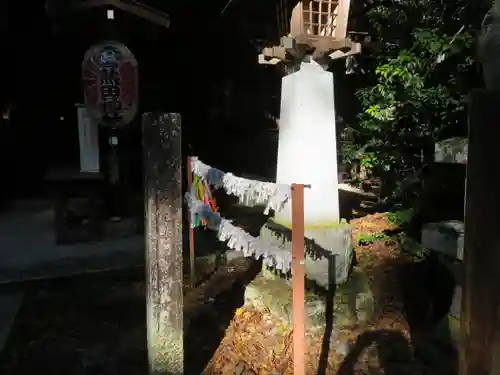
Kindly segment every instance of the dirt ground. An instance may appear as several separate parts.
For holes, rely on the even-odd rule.
[[[370,277],[377,305],[377,317],[370,325],[363,327],[353,327],[340,331],[331,331],[318,336],[308,335],[306,346],[307,374],[366,375],[387,374],[391,375],[438,374],[454,373],[454,352],[449,347],[431,357],[426,353],[420,354],[422,346],[434,345],[436,323],[442,316],[435,316],[434,305],[442,296],[430,294],[423,280],[433,268],[417,259],[402,252],[399,242],[394,238],[387,237],[356,248],[357,267]],[[205,371],[206,375],[232,375],[235,368],[245,370],[244,374],[293,374],[292,345],[292,330],[266,313],[239,309],[215,354]],[[368,235],[392,231],[396,228],[387,219],[386,214],[374,214],[352,221],[354,238],[361,234]],[[441,366],[442,361],[449,366]]]
[[[144,278],[142,269],[131,270],[23,285],[26,297],[14,324],[10,338],[0,357],[0,374],[5,375],[25,375],[39,373],[57,374],[144,375],[147,371]],[[384,238],[356,248],[357,266],[370,276],[377,303],[377,318],[368,327],[352,327],[348,330],[327,332],[320,337],[308,336],[307,341],[308,374],[335,374],[340,375],[373,374],[404,375],[453,373],[453,353],[451,349],[433,361],[420,354],[420,347],[426,347],[435,322],[434,302],[441,297],[430,295],[424,280],[430,268],[422,262],[401,252],[398,241],[392,238]],[[194,291],[186,290],[185,309],[191,323],[185,339],[186,374],[229,375],[246,375],[292,374],[292,330],[267,314],[242,308],[244,286],[256,270],[251,263],[239,261],[222,267]],[[376,214],[352,221],[356,233],[376,233],[393,228],[384,215]],[[447,368],[442,368],[434,363],[447,362]]]

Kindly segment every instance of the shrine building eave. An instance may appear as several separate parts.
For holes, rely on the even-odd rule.
[[[79,10],[86,10],[103,7],[110,7],[115,8],[127,13],[134,15],[147,21],[165,28],[170,28],[170,15],[156,7],[153,7],[145,3],[133,0],[73,0],[46,0],[46,12],[53,17],[57,15],[67,15],[75,12]]]
[[[136,16],[163,27],[168,28],[170,27],[170,16],[164,12],[138,1],[106,0],[83,0],[75,3],[74,8],[77,9],[86,9],[107,6],[111,6],[121,10],[121,11],[136,15]]]

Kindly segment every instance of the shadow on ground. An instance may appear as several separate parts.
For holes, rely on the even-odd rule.
[[[5,375],[25,375],[37,373],[92,375],[114,375],[119,374],[144,375],[148,369],[146,336],[144,268],[138,268],[48,281],[17,284],[15,289],[25,292],[24,301],[12,328],[10,337],[0,356],[0,374]],[[252,279],[260,268],[258,262],[251,262],[249,267],[230,273],[232,265],[221,266],[224,277],[215,272],[213,285],[200,286],[202,293],[196,300],[197,305],[186,314],[188,322],[185,338],[185,373],[200,374],[210,360],[220,343],[236,309],[242,306],[245,285]],[[12,287],[2,286],[0,291],[11,291]],[[184,300],[190,302],[189,290]]]
[[[352,375],[364,373],[381,373],[388,375],[398,375],[410,373],[408,370],[414,367],[413,357],[409,342],[406,339],[401,333],[391,330],[378,330],[362,333],[352,345],[349,353],[343,361],[336,375]],[[360,371],[360,366],[364,369]],[[377,372],[372,371],[376,369]],[[369,372],[362,372],[363,370]]]
[[[38,373],[93,374],[112,375],[121,373],[134,374],[144,374],[147,370],[146,336],[143,279],[143,269],[113,272],[33,283],[18,285],[26,293],[23,304],[12,329],[10,337],[5,348],[0,357],[0,373],[7,375],[23,375]]]
[[[205,300],[200,307],[191,313],[186,311],[185,320],[190,321],[189,326],[185,333],[185,373],[190,374],[200,374],[207,366],[225,335],[225,332],[234,316],[237,309],[243,306],[244,302],[244,293],[246,285],[254,278],[261,268],[261,262],[254,262],[249,268],[234,281],[231,288],[224,291],[220,294],[211,296],[209,291],[205,296]]]
[[[447,375],[456,373],[458,364],[458,354],[449,329],[448,314],[452,303],[453,293],[456,284],[451,272],[432,255],[430,257],[420,262],[406,264],[399,269],[399,283],[402,289],[405,313],[410,329],[411,339],[415,357],[427,370],[431,374]]]
[[[433,326],[442,320],[447,314],[451,306],[454,288],[456,284],[450,271],[436,259],[432,253],[429,257],[422,261],[413,263],[406,264],[400,267],[398,276],[403,294],[405,306],[405,313],[410,327],[414,332],[421,331],[423,327]]]

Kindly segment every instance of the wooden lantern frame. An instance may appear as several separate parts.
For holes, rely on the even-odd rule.
[[[356,36],[347,31],[351,0],[277,0],[276,10],[278,31],[281,37],[279,45],[264,48],[259,56],[259,64],[277,64],[281,62],[288,63],[302,59],[307,55],[311,55],[314,60],[341,58],[361,53],[361,44]]]

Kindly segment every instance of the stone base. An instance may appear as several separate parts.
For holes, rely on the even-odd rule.
[[[422,231],[422,246],[426,248],[440,252],[449,256],[454,259],[463,260],[464,238],[464,224],[459,221],[445,221],[447,222],[431,223],[425,225]]]
[[[460,341],[460,334],[461,336],[460,327],[460,319],[454,316],[449,315],[447,316],[448,330],[449,334],[452,342],[457,345]]]
[[[374,317],[374,298],[367,278],[360,270],[354,269],[348,282],[336,287],[333,306],[333,322],[335,329],[367,323]],[[292,289],[290,281],[280,278],[270,280],[260,274],[245,288],[245,305],[261,311],[266,311],[283,320],[287,324],[292,325]],[[306,327],[309,332],[325,329],[326,321],[326,298],[306,290],[305,301],[306,315],[307,319]]]
[[[467,164],[468,148],[468,138],[451,138],[435,143],[435,162],[446,163]]]
[[[347,281],[353,258],[352,230],[347,223],[341,223],[334,227],[307,229],[305,231],[305,269],[306,277],[326,289],[333,281],[337,284],[341,284]],[[261,229],[260,235],[261,239],[278,247],[291,250],[292,246],[291,236],[292,234],[291,229],[283,226],[270,219]],[[335,271],[335,275],[330,275],[329,270]]]
[[[456,325],[457,321],[453,318],[445,317],[440,323],[436,325],[432,331],[428,331],[413,344],[413,351],[415,359],[424,366],[422,373],[441,374],[454,374],[458,373],[456,366],[458,363],[458,351],[459,347],[456,335]]]
[[[461,306],[462,298],[462,289],[460,286],[456,286],[454,293],[452,303],[449,312],[439,324],[436,328],[439,334],[441,341],[447,342],[456,348],[460,341],[460,334],[461,336],[460,327]]]
[[[197,257],[195,259],[195,269],[196,275],[201,275],[206,276],[206,274],[213,272],[216,268],[220,266],[231,262],[236,260],[245,258],[242,252],[233,250],[230,250],[223,253],[210,254],[208,255]]]

